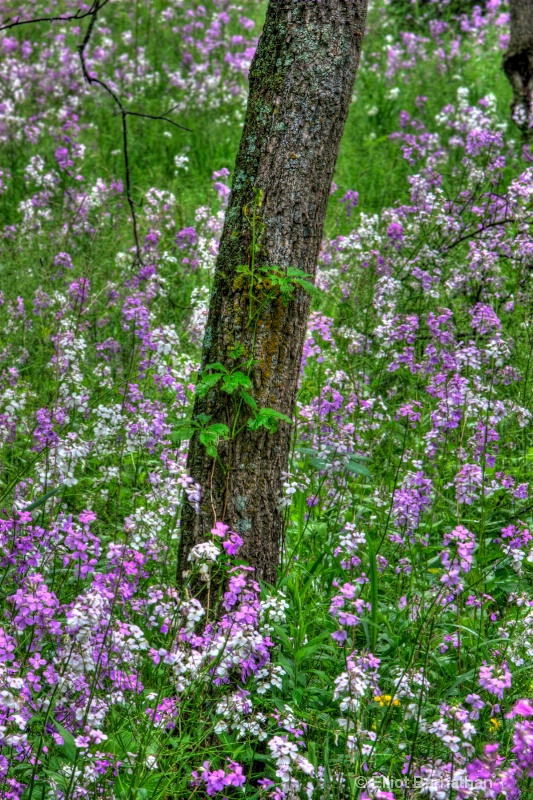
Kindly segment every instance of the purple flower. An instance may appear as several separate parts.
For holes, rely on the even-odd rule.
[[[238,788],[242,787],[246,781],[242,766],[237,762],[229,760],[226,769],[211,770],[211,765],[209,761],[204,762],[201,774],[193,770],[191,784],[198,786],[202,780],[205,785],[205,790],[208,796],[212,796],[228,787],[232,786]]]
[[[345,195],[341,198],[339,202],[345,204],[347,218],[351,217],[352,210],[356,208],[359,202],[359,196],[358,191],[348,190]]]
[[[457,503],[471,505],[479,498],[479,490],[482,486],[483,476],[482,468],[476,464],[465,464],[455,476],[456,495]]]
[[[479,685],[486,689],[486,690],[500,699],[503,699],[505,689],[511,687],[512,683],[512,676],[505,662],[499,667],[493,665],[489,665],[485,662],[480,668],[479,679]]]
[[[405,475],[401,488],[394,490],[392,512],[395,526],[404,530],[410,538],[419,527],[421,516],[429,511],[433,502],[433,483],[422,470]],[[410,410],[404,414],[409,416]]]
[[[495,331],[501,329],[501,322],[491,306],[481,303],[477,303],[469,313],[472,315],[472,328],[480,335],[484,335]]]

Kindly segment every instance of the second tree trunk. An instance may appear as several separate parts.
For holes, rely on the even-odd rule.
[[[509,4],[510,12],[510,43],[503,60],[503,68],[511,84],[513,90],[512,115],[514,121],[519,126],[526,137],[530,137],[532,118],[533,83],[533,0],[510,0]]]

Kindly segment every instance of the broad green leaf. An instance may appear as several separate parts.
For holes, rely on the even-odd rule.
[[[54,720],[54,724],[63,739],[63,747],[65,754],[69,761],[74,762],[76,757],[77,750],[74,738],[74,736],[58,722]]]
[[[290,424],[292,421],[288,416],[274,409],[266,407],[264,407],[259,410],[258,415],[259,416],[266,419],[273,419],[286,421]]]
[[[222,423],[215,423],[211,425],[205,430],[210,432],[214,432],[221,437],[226,437],[229,433],[229,429],[227,425]]]
[[[207,453],[214,458],[217,454],[217,447],[219,439],[218,435],[216,433],[203,430],[205,431],[201,431],[199,438],[201,443],[205,446]]]
[[[196,429],[189,427],[183,427],[183,428],[176,430],[172,432],[171,437],[174,440],[179,440],[177,441],[183,440],[190,439],[193,435]]]
[[[350,472],[355,473],[353,474],[363,475],[369,478],[371,474],[367,467],[354,460],[349,460],[345,465],[346,469]]]

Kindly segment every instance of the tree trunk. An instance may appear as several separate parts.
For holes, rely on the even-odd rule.
[[[511,105],[512,117],[515,122],[521,129],[525,136],[530,137],[532,123],[533,99],[533,0],[509,0],[510,14],[510,43],[503,59],[503,68],[512,86],[514,97]]]
[[[248,375],[252,382],[249,391],[260,408],[271,408],[291,417],[293,412],[310,304],[310,296],[295,280],[290,298],[275,290],[267,275],[259,285],[260,267],[271,268],[279,277],[290,268],[299,268],[314,280],[329,193],[358,65],[364,31],[367,0],[270,0],[264,27],[250,71],[248,105],[217,262],[202,355],[202,369],[215,362]],[[225,522],[245,540],[240,555],[256,568],[257,577],[272,583],[276,581],[282,531],[282,514],[279,508],[283,471],[287,470],[292,426],[283,420],[274,434],[266,429],[250,430],[245,421],[255,414],[242,400],[221,390],[221,381],[204,396],[195,398],[193,420],[209,415],[209,423],[225,423],[233,435],[218,444],[218,459],[209,456],[196,431],[190,442],[187,471],[203,487],[199,514],[185,501],[182,513],[178,571],[181,581],[191,547],[209,539],[215,521]]]

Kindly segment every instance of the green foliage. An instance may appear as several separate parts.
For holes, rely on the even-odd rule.
[[[280,421],[284,421],[290,424],[291,420],[287,415],[270,408],[258,408],[257,402],[249,392],[252,388],[251,379],[238,368],[230,371],[219,362],[215,362],[205,367],[195,389],[201,398],[220,383],[220,390],[229,395],[233,395],[236,410],[233,428],[234,432],[238,430],[239,414],[241,407],[240,400],[251,410],[252,416],[246,421],[246,427],[253,431],[264,428],[270,433],[276,433]],[[209,417],[201,414],[194,424],[186,422],[180,423],[175,432],[175,437],[182,439],[190,438],[196,428],[200,427],[199,440],[204,444],[209,455],[216,457],[219,440],[229,438],[229,427],[224,424],[212,424],[208,426]]]
[[[310,276],[301,269],[293,267],[288,267],[285,271],[275,267],[263,267],[260,271],[265,277],[266,282],[269,282],[273,288],[277,288],[281,297],[283,304],[288,305],[289,301],[293,299],[296,287],[300,287],[312,297],[316,299],[320,298],[321,294],[320,290],[314,285]]]
[[[301,288],[314,299],[320,299],[322,293],[314,284],[311,277],[304,271],[298,268],[290,267],[283,269],[276,266],[263,266],[259,267],[244,265],[239,265],[236,269],[236,274],[245,281],[249,288],[250,308],[249,323],[258,318],[271,301],[280,298],[285,307],[294,297],[297,288]]]
[[[275,433],[278,427],[279,421],[284,421],[291,425],[291,419],[286,415],[271,408],[261,408],[255,416],[248,421],[247,426],[252,430],[257,430],[261,427],[266,428],[271,433]]]
[[[250,378],[240,370],[236,370],[228,371],[222,364],[217,362],[206,366],[197,385],[196,390],[200,397],[204,396],[222,380],[221,391],[231,395],[237,392],[250,389],[252,385]],[[208,369],[213,371],[206,375]]]
[[[226,440],[229,436],[229,431],[228,426],[222,423],[216,423],[208,424],[210,419],[209,415],[201,414],[194,420],[184,420],[177,423],[172,434],[173,438],[177,441],[188,440],[197,432],[201,443],[205,446],[207,452],[211,457],[216,458],[218,445],[221,440]]]
[[[208,454],[213,457],[217,457],[217,451],[218,445],[221,439],[227,439],[229,435],[229,430],[227,425],[220,423],[215,423],[202,429],[199,434],[199,440],[205,447]]]
[[[425,388],[419,374],[392,375],[364,348],[352,350],[352,343],[373,329],[375,269],[369,262],[346,297],[336,289],[334,270],[327,291],[316,290],[306,272],[295,267],[257,266],[262,199],[259,194],[247,217],[256,228],[249,262],[237,271],[249,291],[251,323],[276,300],[286,305],[302,289],[347,332],[337,337],[337,349],[322,341],[323,362],[308,364],[299,392],[299,405],[311,405],[337,370],[343,371],[346,394],[354,390],[361,402],[346,413],[354,450],[371,415],[376,432],[369,457],[317,442],[310,446],[305,415],[296,420],[297,439],[291,460],[292,500],[285,508],[285,548],[279,586],[288,598],[286,620],[273,624],[276,663],[286,669],[281,688],[253,697],[254,705],[269,718],[287,704],[307,726],[305,737],[309,761],[325,766],[325,787],[339,769],[347,772],[347,787],[331,789],[334,800],[361,796],[353,779],[365,759],[345,749],[345,731],[339,729],[334,679],[345,670],[348,651],[330,639],[337,627],[328,608],[343,574],[336,548],[346,521],[364,530],[365,544],[358,553],[365,578],[357,586],[357,598],[366,603],[352,646],[379,653],[386,696],[395,693],[394,669],[424,664],[433,689],[427,707],[458,703],[465,690],[475,691],[479,665],[511,647],[517,610],[508,599],[531,590],[530,572],[519,574],[497,542],[503,525],[533,526],[532,510],[522,503],[506,503],[498,493],[484,498],[474,511],[459,512],[450,489],[456,470],[456,454],[451,446],[436,461],[437,486],[435,508],[420,526],[420,540],[409,546],[412,572],[383,571],[382,557],[395,558],[387,537],[395,530],[388,502],[402,465],[415,463],[424,445],[419,433],[386,416],[379,405],[364,407],[369,398],[420,397]],[[435,60],[415,59],[407,80],[386,79],[379,56],[385,35],[396,38],[407,3],[376,3],[371,12],[363,60],[334,178],[339,187],[329,203],[327,233],[365,232],[375,211],[409,200],[408,165],[391,133],[397,129],[400,110],[424,117],[427,126],[445,103],[455,101],[458,86],[469,86],[474,99],[494,91],[502,123],[508,119],[509,89],[500,71],[499,31],[488,30],[482,44],[468,44],[468,56],[443,77]],[[131,248],[131,220],[124,209],[113,208],[95,236],[64,241],[76,252],[76,278],[86,274],[121,350],[104,365],[92,348],[76,356],[84,370],[78,392],[89,397],[89,409],[124,407],[134,378],[148,399],[165,407],[172,430],[163,440],[170,452],[179,446],[183,463],[189,438],[197,435],[211,457],[243,427],[269,435],[292,420],[274,409],[260,408],[253,395],[251,364],[240,341],[230,349],[234,370],[216,362],[204,368],[195,389],[201,398],[219,390],[226,396],[235,424],[213,423],[208,414],[190,420],[191,386],[200,346],[183,334],[165,368],[177,375],[185,396],[180,404],[173,389],[153,387],[154,369],[139,370],[142,354],[133,328],[125,331],[120,309],[107,300],[108,283],[115,279],[117,250]],[[245,796],[258,800],[254,779],[274,774],[266,748],[250,734],[216,733],[216,707],[225,690],[199,677],[190,691],[178,692],[170,668],[145,659],[138,679],[154,696],[153,707],[163,698],[179,696],[182,711],[175,728],[153,727],[139,698],[121,702],[105,722],[109,739],[96,748],[116,755],[124,765],[112,794],[119,800],[161,800],[204,795],[190,785],[191,772],[208,760],[243,759],[249,775]],[[242,128],[242,104],[221,93],[216,110],[188,107],[178,117],[193,133],[172,130],[164,137],[160,123],[132,120],[130,138],[134,192],[139,201],[150,186],[169,188],[177,198],[175,222],[178,228],[194,224],[196,208],[213,202],[212,170],[232,166]],[[33,514],[36,527],[54,508],[67,516],[95,507],[103,549],[129,540],[128,517],[139,530],[157,511],[161,499],[149,479],[159,459],[144,442],[128,449],[123,428],[116,430],[112,448],[90,451],[74,482],[33,490],[17,507]],[[0,491],[3,507],[12,499],[14,486],[34,475],[35,462],[46,463],[49,445],[36,452],[31,417],[58,396],[58,377],[52,365],[60,322],[33,315],[31,326],[22,324],[0,342],[2,354],[17,346],[22,354],[15,364],[27,388],[26,428],[3,449]],[[467,587],[491,597],[482,613],[459,602],[455,620],[461,648],[438,649],[447,630],[437,607],[427,604],[428,594],[440,584],[442,536],[459,522],[472,528],[479,542],[475,564],[466,579]],[[379,767],[385,775],[399,774],[410,747],[431,748],[437,758],[447,755],[417,729],[417,718],[406,713],[407,702],[397,705],[370,700],[356,723],[379,735]],[[19,296],[31,299],[39,286],[53,298],[57,289],[54,261],[57,250],[44,236],[38,244],[10,246],[0,265],[1,284],[8,304]],[[192,269],[177,259],[162,259],[157,269],[165,290],[156,298],[158,324],[184,332],[189,321],[192,293],[211,284],[210,268]],[[119,121],[100,97],[90,93],[83,100],[91,110],[92,126],[81,130],[91,167],[86,179],[123,174]],[[182,48],[169,24],[154,23],[162,8],[158,2],[141,14],[137,34],[148,64],[167,62],[174,71],[181,69]],[[506,400],[532,407],[530,367],[531,324],[527,311],[508,314],[516,364],[525,378],[509,390]],[[508,422],[502,432],[501,467],[518,482],[531,480],[533,457],[529,432]],[[84,762],[71,734],[58,725],[63,740],[50,755],[50,769],[24,800],[46,797],[45,781],[73,794],[66,768]],[[23,172],[29,158],[22,147],[8,154],[15,189],[0,198],[6,221],[18,218],[18,203],[25,198]],[[163,553],[158,566],[161,585],[175,585],[176,516],[162,521]],[[87,421],[81,411],[64,423],[51,421],[52,433],[83,438]],[[512,672],[516,696],[532,696],[530,661]],[[77,333],[90,340],[99,319],[92,306],[76,319]],[[161,112],[161,93],[155,82],[137,102],[148,114]],[[337,198],[355,187],[365,216],[354,210],[350,220]],[[427,300],[406,283],[402,312],[411,313]],[[130,29],[130,8],[112,3],[120,17],[116,38]],[[495,741],[487,707],[478,725],[484,741]],[[174,173],[174,157],[188,146],[189,172]],[[266,5],[244,1],[243,12],[259,21]],[[72,575],[61,589],[67,602],[81,589]],[[509,721],[501,714],[502,748],[510,736]],[[333,410],[320,423],[324,429],[337,425]],[[163,232],[170,252],[174,246],[175,228]],[[44,712],[32,724],[44,731],[48,721]],[[145,766],[148,755],[157,759],[156,771]],[[502,636],[498,627],[505,614],[509,627]],[[163,634],[154,637],[154,647],[165,646]],[[427,98],[423,112],[416,105],[419,95]],[[53,165],[56,142],[45,155]],[[485,470],[484,481],[493,481],[495,470]],[[421,221],[420,248],[427,233]],[[465,441],[473,431],[465,425]]]

